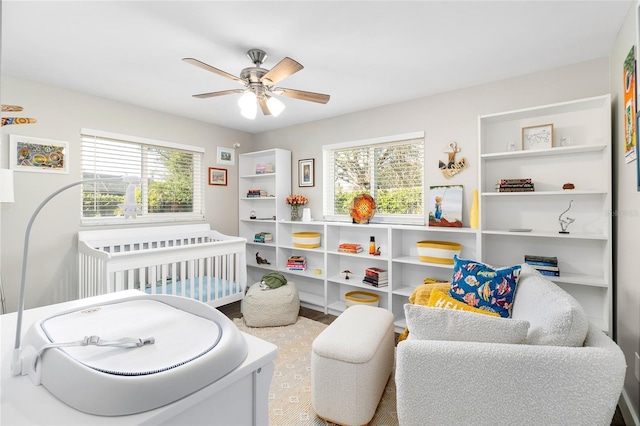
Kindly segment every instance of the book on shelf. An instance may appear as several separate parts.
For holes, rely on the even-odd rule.
[[[288,257],[286,266],[287,270],[292,271],[305,271],[307,266],[306,259],[304,256],[291,256],[289,257]]]
[[[560,276],[560,272],[559,271],[555,271],[543,270],[538,269],[538,271],[541,275],[550,276]]]
[[[533,183],[531,178],[510,178],[508,179],[498,179],[498,183],[499,185],[506,184],[523,184],[527,183],[529,184]]]
[[[558,266],[558,262],[557,257],[553,256],[545,256],[529,255],[525,255],[524,258],[525,263],[528,263],[532,265],[553,266]]]
[[[338,249],[339,252],[350,253],[354,254],[362,252],[363,250],[362,246],[360,244],[350,243],[341,243],[343,244],[339,244]]]
[[[372,276],[381,278],[385,278],[389,275],[387,270],[375,267],[370,267],[365,269],[365,274]]]
[[[531,178],[518,178],[516,179],[498,179],[496,186],[496,192],[531,192],[535,190],[534,185]]]
[[[555,271],[559,271],[559,267],[557,266],[552,265],[548,265],[532,264],[528,262],[524,262],[530,265],[535,269],[540,270]]]
[[[254,235],[254,242],[264,243],[271,242],[272,242],[272,234],[268,232],[259,232]]]
[[[368,279],[369,278],[365,277],[362,282],[365,284],[370,285],[374,287],[383,287],[388,286],[388,281],[380,281]]]

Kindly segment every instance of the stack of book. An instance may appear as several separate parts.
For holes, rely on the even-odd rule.
[[[263,243],[267,243],[272,242],[272,234],[268,232],[259,232],[254,235],[254,242]]]
[[[307,265],[305,257],[301,256],[290,256],[288,259],[286,267],[288,271],[305,271],[307,266]]]
[[[558,262],[557,257],[527,255],[526,255],[524,257],[525,263],[529,264],[537,270],[543,275],[550,276],[560,276],[560,272],[558,266]]]
[[[496,188],[496,192],[531,192],[535,190],[534,185],[531,178],[521,178],[517,179],[499,179]]]
[[[268,195],[267,194],[266,190],[256,189],[249,189],[247,193],[247,198],[256,198],[265,197]]]
[[[387,270],[375,267],[370,267],[365,270],[365,275],[363,279],[363,283],[376,287],[383,287],[388,285],[388,274]]]
[[[362,252],[363,250],[362,246],[360,244],[352,243],[343,243],[338,245],[338,251],[340,252],[356,254]]]

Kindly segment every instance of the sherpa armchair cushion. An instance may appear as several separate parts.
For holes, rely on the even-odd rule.
[[[495,316],[479,315],[473,312],[458,310],[446,309],[409,304],[405,304],[404,308],[409,334],[408,339],[480,342],[520,344],[526,341],[529,322],[525,320],[517,320]]]
[[[528,264],[523,264],[518,284],[517,293],[512,311],[512,319],[523,319],[529,321],[528,343],[536,345],[565,346],[579,347],[583,345],[589,325],[588,318],[583,308],[574,298],[551,281],[543,276]]]

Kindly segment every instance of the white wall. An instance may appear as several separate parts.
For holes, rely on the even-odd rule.
[[[627,403],[635,415],[635,423],[640,417],[640,385],[634,375],[634,352],[640,353],[640,286],[638,282],[638,252],[640,252],[640,242],[637,238],[640,234],[640,194],[637,189],[638,180],[637,161],[627,164],[624,158],[625,147],[624,138],[624,116],[623,63],[632,46],[636,45],[637,56],[636,8],[632,7],[620,31],[610,58],[610,81],[613,102],[614,162],[614,182],[617,200],[615,208],[616,246],[616,300],[617,304],[616,323],[616,340],[624,352],[628,367],[624,386]]]
[[[2,204],[1,236],[2,272],[9,312],[17,309],[24,234],[27,223],[34,210],[43,199],[58,188],[80,179],[80,128],[88,128],[160,140],[206,147],[204,167],[226,167],[215,164],[216,146],[232,147],[234,141],[243,145],[236,153],[252,151],[251,137],[246,133],[132,106],[125,104],[2,75],[2,103],[24,106],[24,116],[37,117],[37,124],[2,127],[1,149],[2,167],[7,165],[9,133],[68,141],[70,146],[68,175],[15,172],[15,204]],[[80,229],[80,187],[75,187],[54,198],[42,211],[33,226],[30,240],[28,286],[25,305],[29,308],[77,298],[76,234]],[[229,186],[206,186],[205,220],[214,228],[224,233],[237,235],[237,173],[235,166],[228,168]]]
[[[605,58],[507,80],[464,89],[315,122],[258,134],[255,139],[260,149],[276,147],[292,150],[292,190],[308,197],[313,218],[322,218],[322,145],[400,134],[417,131],[425,131],[426,186],[446,184],[459,184],[464,186],[465,200],[463,207],[463,223],[469,227],[468,216],[473,189],[477,189],[478,172],[477,127],[478,116],[510,110],[576,99],[609,93],[608,60]],[[461,151],[455,159],[466,158],[469,167],[448,181],[438,168],[438,161],[447,159],[446,151],[451,141],[456,141]],[[316,185],[312,188],[298,186],[298,159],[316,158]]]

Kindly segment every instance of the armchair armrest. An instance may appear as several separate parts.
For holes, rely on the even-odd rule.
[[[506,424],[575,424],[610,425],[623,386],[626,363],[621,350],[614,342],[600,331],[590,326],[584,347],[572,347],[424,340],[409,340],[399,343],[397,348],[396,377],[398,417],[401,425],[447,424]]]

